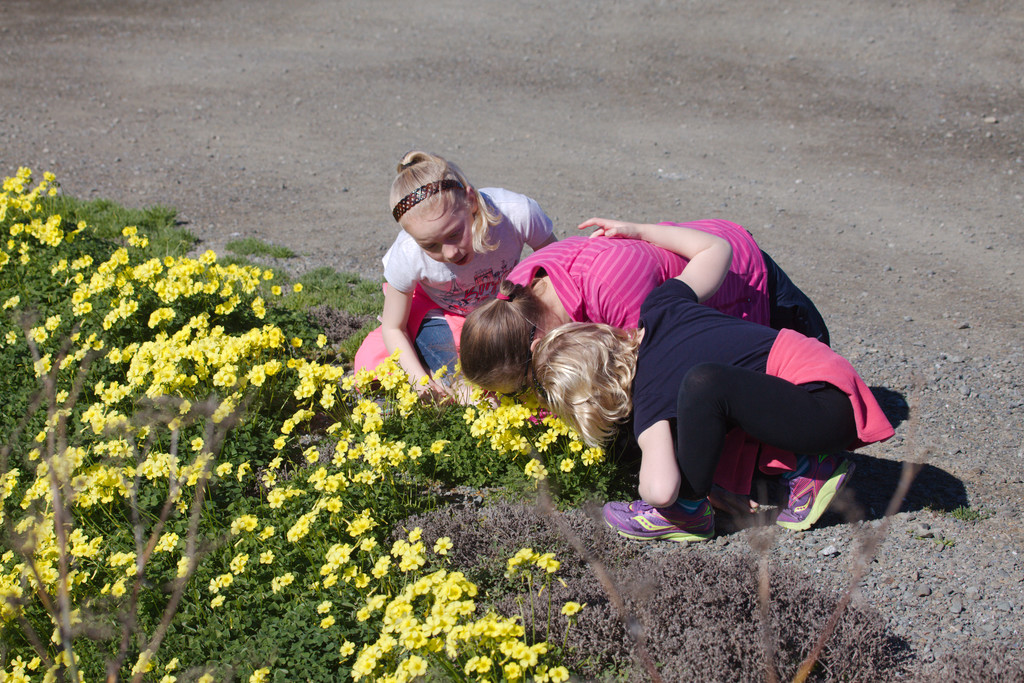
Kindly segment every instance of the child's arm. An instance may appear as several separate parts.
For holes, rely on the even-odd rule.
[[[400,348],[399,363],[408,375],[411,383],[419,388],[421,379],[425,376],[429,378],[429,373],[422,365],[407,331],[408,319],[411,306],[412,295],[401,291],[389,285],[385,290],[384,304],[381,319],[381,328],[383,340],[389,353]],[[444,388],[432,380],[427,383],[435,392],[446,393]]]
[[[577,228],[597,227],[590,237],[601,236],[640,239],[680,255],[690,261],[676,278],[690,286],[698,296],[698,301],[703,302],[712,296],[723,282],[732,262],[732,248],[728,241],[714,235],[682,226],[669,226],[654,224],[639,224],[595,217],[581,223]]]
[[[681,478],[676,458],[670,423],[666,420],[661,420],[644,430],[637,438],[642,454],[639,478],[639,495],[647,503],[657,507],[671,506],[677,500]]]
[[[657,507],[664,507],[673,504],[677,499],[681,479],[676,458],[670,423],[665,419],[653,425],[640,434],[637,440],[642,452],[642,458],[639,479],[639,496],[648,503]],[[712,505],[716,508],[737,517],[749,515],[758,509],[758,504],[748,496],[732,493],[714,484],[708,497]]]
[[[536,251],[549,245],[557,241],[557,237],[552,233],[543,243],[533,250]]]

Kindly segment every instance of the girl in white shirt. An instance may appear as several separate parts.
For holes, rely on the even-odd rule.
[[[403,230],[383,258],[385,279],[387,283],[379,337],[372,332],[356,355],[356,368],[373,368],[385,356],[399,348],[399,361],[413,383],[435,393],[448,393],[447,389],[430,379],[430,375],[445,365],[449,373],[454,372],[461,322],[477,305],[496,295],[499,283],[519,261],[524,243],[535,250],[555,241],[551,220],[531,198],[499,188],[474,188],[456,165],[436,155],[414,150],[402,158],[391,191],[392,214]]]

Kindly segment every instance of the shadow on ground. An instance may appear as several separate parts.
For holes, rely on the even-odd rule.
[[[855,453],[846,453],[856,466],[854,474],[831,507],[812,528],[818,529],[863,520],[869,521],[882,518],[899,484],[903,463]],[[925,464],[918,473],[900,507],[899,512],[911,512],[926,509],[949,512],[959,507],[969,505],[966,489],[961,480],[936,466]],[[740,520],[731,519],[727,514],[720,514],[717,525],[718,534],[732,533],[743,527],[774,523],[774,516],[786,505],[788,492],[780,479],[757,475],[752,488],[752,497],[767,508],[757,515]]]
[[[905,421],[909,418],[909,405],[904,395],[886,387],[874,386],[869,388],[891,424],[895,428]]]

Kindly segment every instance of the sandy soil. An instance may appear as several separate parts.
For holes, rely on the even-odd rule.
[[[535,197],[565,236],[592,214],[640,220],[730,219],[745,225],[827,315],[837,350],[851,358],[871,383],[920,408],[915,434],[902,421],[895,441],[865,451],[871,463],[894,463],[928,451],[932,470],[957,485],[961,502],[1003,512],[971,535],[1006,534],[1004,567],[1019,578],[1024,541],[1015,524],[1022,492],[1024,247],[1024,5],[1017,1],[737,0],[508,2],[323,0],[265,1],[5,0],[0,17],[0,167],[6,176],[22,165],[55,172],[70,195],[110,198],[129,205],[172,204],[206,248],[222,251],[227,239],[249,235],[296,250],[295,271],[326,265],[379,278],[379,259],[397,232],[386,206],[396,160],[409,148],[425,148],[457,161],[477,187],[502,186]],[[941,493],[921,494],[917,512],[942,505]],[[1024,612],[1018,578],[1009,615]],[[874,468],[890,476],[881,489],[892,490],[895,469]]]

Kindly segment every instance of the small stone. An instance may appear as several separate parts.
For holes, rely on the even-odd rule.
[[[822,556],[829,556],[827,557],[835,556],[839,554],[839,550],[833,545],[829,545],[817,553]]]
[[[954,614],[959,614],[963,612],[963,606],[962,601],[958,598],[954,598],[951,602],[949,606],[949,611]]]
[[[997,602],[995,606],[1001,611],[1006,612],[1010,612],[1014,609],[1012,603],[1008,601],[1003,600]]]
[[[918,523],[913,527],[912,534],[921,538],[934,538],[934,533],[931,528],[930,524],[926,523]]]
[[[920,584],[916,586],[914,593],[917,597],[926,597],[931,595],[932,591],[931,587],[926,584]]]
[[[974,586],[970,586],[964,591],[964,596],[967,600],[974,601],[978,600],[980,597],[980,591],[978,587]]]

